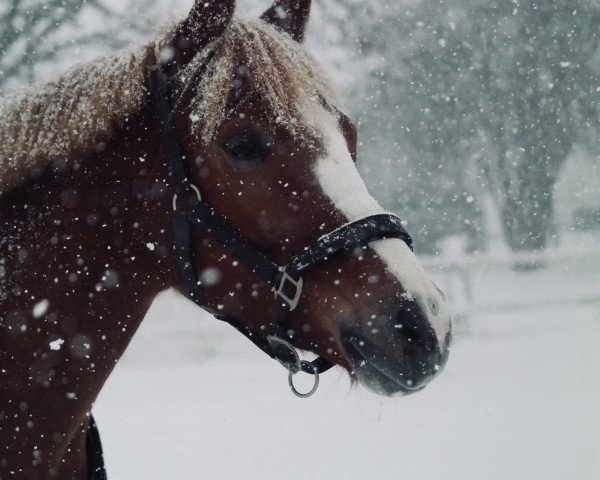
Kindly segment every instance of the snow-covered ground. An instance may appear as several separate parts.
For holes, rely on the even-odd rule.
[[[156,301],[131,346],[104,388],[94,410],[104,444],[110,480],[196,478],[221,479],[399,479],[490,480],[494,479],[595,480],[600,477],[600,255],[594,246],[600,244],[598,237],[571,237],[552,255],[545,269],[516,273],[499,261],[472,263],[465,271],[473,289],[466,318],[462,318],[449,362],[443,374],[421,393],[399,399],[380,398],[359,387],[351,389],[345,375],[337,372],[323,374],[320,390],[310,399],[300,400],[289,392],[285,371],[230,327],[215,320],[168,291]],[[438,281],[455,291],[462,281],[460,275],[437,273]]]

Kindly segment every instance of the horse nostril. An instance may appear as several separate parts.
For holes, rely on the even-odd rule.
[[[429,308],[431,312],[434,316],[438,314],[439,312],[439,305],[438,301],[434,298],[431,298],[429,302]]]
[[[407,345],[412,345],[416,348],[422,349],[426,352],[436,352],[438,349],[438,340],[435,331],[429,322],[426,314],[418,308],[412,307],[406,309],[402,309],[398,312],[395,325],[394,326],[397,332],[401,337],[402,343],[406,342]],[[439,309],[439,304],[435,306]]]
[[[400,381],[408,388],[419,388],[423,386],[434,376],[444,363],[436,333],[429,321],[427,315],[423,310],[432,308],[432,302],[428,301],[423,305],[423,309],[414,307],[401,309],[397,314],[397,322],[402,324],[403,328],[396,330],[396,342],[402,346],[404,369],[404,373]]]

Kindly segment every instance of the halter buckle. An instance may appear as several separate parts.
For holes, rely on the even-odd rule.
[[[273,289],[276,298],[279,297],[285,301],[288,304],[290,312],[294,310],[297,306],[302,292],[303,282],[302,276],[297,280],[296,280],[288,274],[286,272],[286,267],[280,267],[280,271],[282,272],[282,276],[278,287]],[[292,297],[288,296],[284,291],[284,287],[287,282],[291,283],[295,287],[295,292]]]

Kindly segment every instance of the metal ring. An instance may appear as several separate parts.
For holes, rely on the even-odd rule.
[[[288,382],[291,389],[293,393],[297,396],[301,398],[307,398],[313,395],[316,391],[319,385],[319,374],[316,366],[306,360],[302,360],[300,365],[307,365],[311,367],[313,371],[314,379],[314,383],[312,387],[308,392],[304,393],[299,392],[295,387],[293,381],[293,376],[296,374],[289,370],[288,377]]]
[[[188,183],[187,187],[192,189],[196,194],[198,201],[201,202],[201,194],[197,186],[196,186],[192,183]],[[177,203],[176,205],[178,195],[176,192],[173,197],[172,203],[173,211],[177,211]]]

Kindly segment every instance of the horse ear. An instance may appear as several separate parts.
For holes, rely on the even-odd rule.
[[[272,6],[266,11],[263,14],[260,18],[264,21],[273,25],[290,34],[293,39],[299,42],[303,41],[306,26],[310,12],[311,0],[276,0]]]
[[[184,65],[192,59],[196,53],[221,35],[231,21],[235,7],[235,0],[195,0],[193,7],[187,17],[178,26],[168,45],[162,51],[160,60],[170,68],[175,65],[180,66]]]

